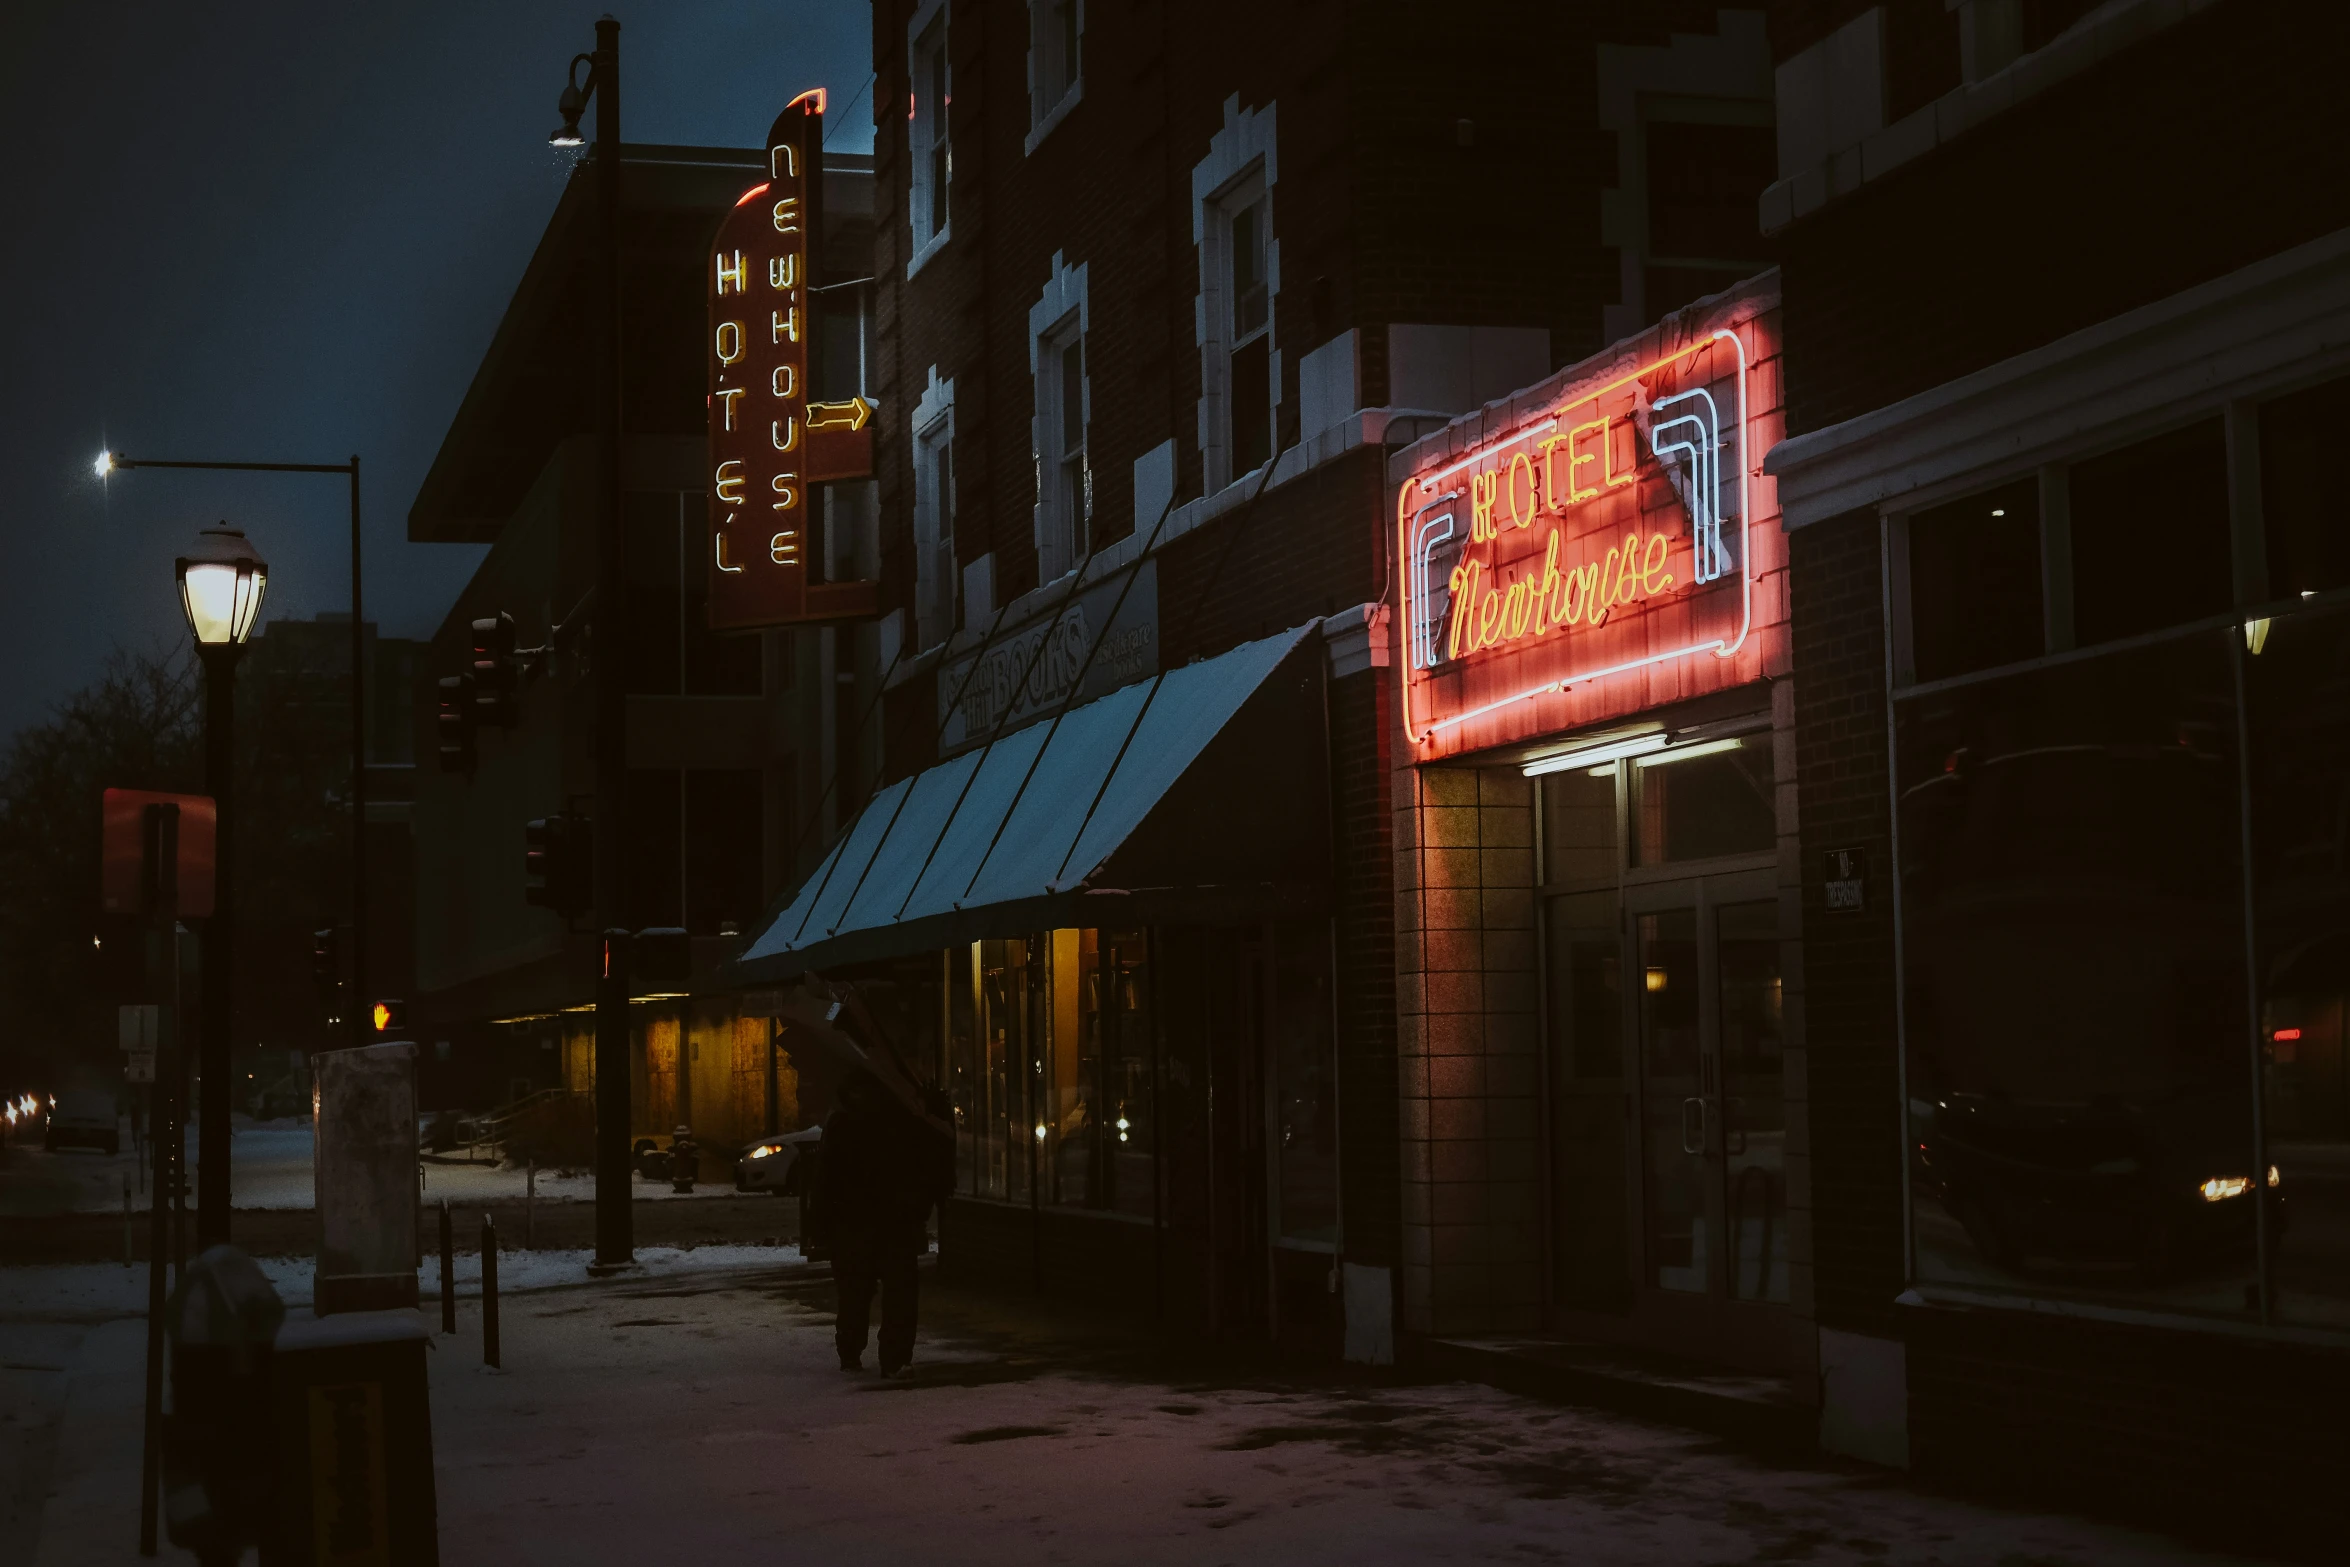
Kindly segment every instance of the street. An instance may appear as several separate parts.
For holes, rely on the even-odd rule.
[[[1130,1324],[932,1285],[914,1368],[897,1381],[835,1369],[825,1269],[742,1265],[737,1251],[723,1269],[695,1270],[688,1252],[661,1276],[511,1294],[503,1309],[504,1371],[480,1366],[479,1315],[471,1298],[430,1361],[442,1559],[450,1565],[705,1560],[1033,1562],[1887,1562],[2046,1567],[2223,1561],[2143,1533],[1944,1498],[1862,1465],[1772,1465],[1690,1432],[1541,1404],[1474,1385],[1279,1368],[1244,1351],[1168,1348]],[[0,1459],[9,1507],[0,1567],[81,1567],[133,1557],[141,1326],[135,1315],[62,1312],[0,1323]]]

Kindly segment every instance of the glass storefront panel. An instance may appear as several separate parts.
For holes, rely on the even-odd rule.
[[[1647,866],[1772,850],[1776,844],[1771,735],[1763,733],[1702,745],[1686,746],[1636,759],[1633,765],[1634,865]]]
[[[2275,1169],[2270,1232],[2272,1274],[2281,1321],[2350,1328],[2350,1063],[2345,1056],[2345,997],[2350,994],[2350,607],[2335,606],[2277,618],[2259,637],[2261,651],[2244,659],[2251,741],[2252,808],[2264,1113],[2268,1163]]]
[[[946,950],[948,1036],[944,1079],[957,1133],[956,1191],[966,1194],[979,1193],[985,1112],[984,1057],[980,1039],[977,1002],[980,944],[975,943]]]
[[[1609,890],[1552,898],[1547,909],[1550,1044],[1555,1086],[1553,1173],[1559,1243],[1555,1249],[1554,1297],[1563,1305],[1585,1309],[1618,1310],[1628,1301],[1631,1272],[1626,1255],[1627,1221],[1623,993],[1618,893]]]
[[[1716,911],[1718,1023],[1724,1145],[1726,1281],[1731,1298],[1785,1302],[1789,1297],[1789,1252],[1786,1218],[1782,952],[1776,901],[1728,903]]]
[[[1333,1020],[1327,926],[1319,923],[1282,925],[1276,932],[1274,1060],[1280,1238],[1336,1245],[1338,1238],[1337,1108],[1333,1053]]]
[[[1154,1128],[1147,939],[1141,930],[1086,930],[1069,933],[1076,945],[1077,1063],[1057,1067],[1063,1077],[1075,1075],[1080,1098],[1063,1102],[1058,1143],[1061,1182],[1057,1201],[1149,1217],[1153,1211]]]
[[[1033,943],[1020,938],[980,942],[981,1002],[985,1045],[985,1103],[983,1109],[978,1195],[1018,1201],[1028,1200],[1034,1155],[1030,1128],[1034,1093],[1030,1085],[1037,1072],[1031,1058],[1031,970],[1043,968]]]
[[[1707,1290],[1711,1265],[1705,1194],[1706,1088],[1701,1076],[1702,1056],[1698,921],[1693,907],[1640,915],[1637,930],[1640,1000],[1640,1057],[1645,1160],[1645,1246],[1649,1284],[1659,1288],[1697,1293]]]
[[[1596,767],[1541,776],[1545,883],[1551,885],[1614,881],[1618,874],[1617,765],[1612,762]]]
[[[2142,1303],[2226,1314],[2255,1307],[2254,1133],[2246,1027],[2235,709],[2228,632],[2212,632],[1903,701],[1895,715],[1916,1277],[1922,1281],[2060,1292],[2123,1293]]]

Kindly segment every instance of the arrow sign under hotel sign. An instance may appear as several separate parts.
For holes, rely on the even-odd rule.
[[[811,402],[807,404],[807,428],[812,431],[844,426],[851,431],[861,431],[871,416],[873,406],[860,396],[844,402]]]
[[[708,308],[709,619],[713,630],[735,630],[867,618],[878,614],[878,582],[824,582],[816,519],[823,514],[810,487],[829,481],[867,478],[872,474],[871,404],[859,396],[845,403],[810,401],[818,245],[809,242],[822,232],[824,94],[819,90],[802,95],[785,108],[768,134],[766,178],[745,191],[719,225],[705,277]]]

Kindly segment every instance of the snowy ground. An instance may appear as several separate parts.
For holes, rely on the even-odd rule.
[[[0,1157],[0,1216],[33,1217],[67,1213],[121,1212],[127,1187],[134,1210],[146,1210],[149,1190],[141,1157],[133,1147],[126,1120],[118,1155],[78,1148],[47,1153],[36,1144],[8,1147]],[[230,1155],[232,1206],[249,1210],[307,1210],[314,1206],[312,1127],[307,1118],[257,1122],[239,1115],[234,1121]],[[423,1161],[423,1187],[428,1202],[445,1197],[462,1203],[523,1198],[530,1174],[523,1168],[466,1162],[461,1152]],[[539,1171],[535,1190],[540,1201],[591,1201],[594,1179],[584,1172]],[[666,1200],[675,1195],[667,1182],[637,1179],[631,1192],[637,1200]],[[731,1194],[731,1184],[698,1183],[694,1196]],[[187,1137],[191,1171],[200,1166],[193,1127]]]
[[[787,1253],[765,1252],[762,1266],[692,1253],[637,1277],[518,1293],[503,1308],[504,1371],[479,1366],[479,1314],[470,1303],[430,1358],[441,1550],[450,1566],[650,1561],[1058,1563],[1715,1562],[1786,1560],[2060,1567],[2221,1561],[2144,1534],[1932,1497],[1874,1470],[1766,1466],[1687,1432],[1543,1405],[1475,1386],[1291,1373],[1176,1355],[1113,1325],[1027,1316],[1004,1304],[936,1290],[913,1374],[888,1382],[835,1369],[824,1282]],[[71,1567],[131,1560],[135,1516],[141,1323],[126,1315],[106,1321],[0,1321],[0,1496],[22,1499],[0,1538],[0,1563]]]

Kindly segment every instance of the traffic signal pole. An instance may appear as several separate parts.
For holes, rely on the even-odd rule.
[[[597,586],[590,640],[594,687],[594,886],[599,922],[607,930],[600,949],[595,994],[595,1142],[596,1266],[608,1269],[626,1266],[633,1256],[629,1150],[631,1083],[623,880],[626,754],[622,602],[624,577],[622,461],[623,417],[621,243],[621,141],[618,22],[607,15],[596,22],[597,42],[591,72],[597,114],[594,152],[598,191],[604,360],[601,405],[602,502],[597,521]]]

